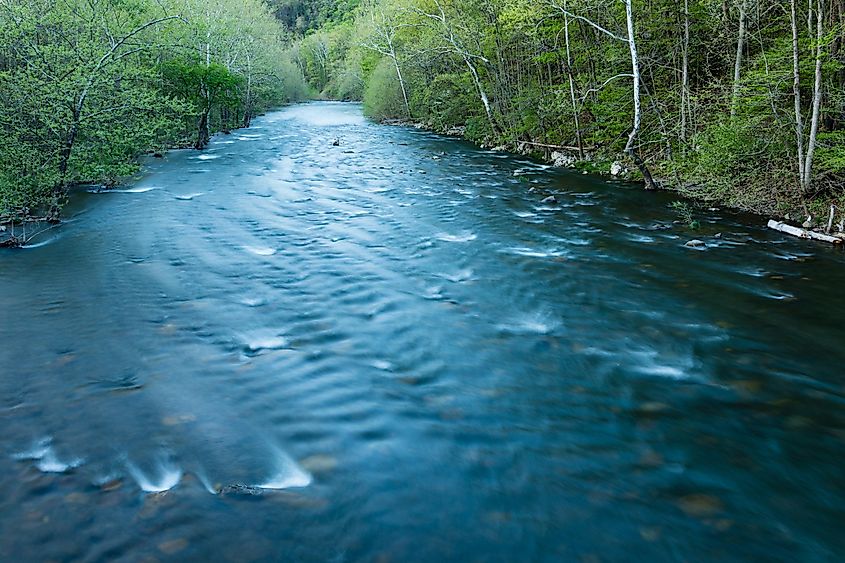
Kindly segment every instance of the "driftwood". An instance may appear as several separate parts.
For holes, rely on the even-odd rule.
[[[817,240],[835,244],[841,244],[845,241],[841,238],[811,231],[789,225],[785,223],[773,220],[768,221],[768,227],[781,232],[795,236],[800,238]]]
[[[526,141],[519,141],[518,144],[522,144],[539,147],[551,149],[557,149],[569,151],[573,152],[577,152],[580,148],[574,146],[558,145],[554,145],[534,142]],[[588,151],[595,150],[596,147],[583,147],[583,151]]]

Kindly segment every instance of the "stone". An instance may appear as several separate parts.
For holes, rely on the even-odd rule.
[[[724,508],[722,501],[715,496],[703,494],[691,494],[683,497],[678,500],[678,505],[681,510],[689,516],[696,517],[709,517],[721,512]]]
[[[164,542],[158,545],[158,549],[163,553],[168,555],[172,555],[177,553],[183,550],[188,547],[188,543],[186,539],[181,538]]]
[[[683,246],[690,248],[697,248],[706,247],[706,243],[703,241],[696,239],[694,239],[689,241]]]
[[[554,203],[558,202],[554,195],[552,195],[543,199],[541,202],[546,204],[550,203]]]
[[[620,175],[624,172],[624,168],[618,160],[612,163],[610,170],[610,174],[615,177]]]
[[[577,160],[575,156],[559,151],[554,151],[551,155],[552,162],[554,166],[559,167],[572,167]]]
[[[337,467],[338,463],[337,459],[335,457],[325,454],[315,454],[300,461],[300,465],[306,470],[312,473],[322,473],[332,471]]]
[[[659,540],[661,536],[661,528],[657,527],[640,527],[639,531],[642,538],[646,541],[651,542],[655,542]]]

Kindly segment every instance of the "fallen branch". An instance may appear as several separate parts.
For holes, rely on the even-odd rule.
[[[518,144],[523,144],[540,147],[554,149],[558,149],[570,151],[578,151],[578,147],[569,146],[561,145],[556,145],[548,144],[526,141],[519,141]],[[596,147],[584,147],[585,151],[595,150]]]
[[[816,240],[822,241],[834,244],[841,244],[844,242],[842,238],[819,233],[792,226],[785,223],[772,220],[768,221],[768,227],[781,232],[795,236],[800,238]]]

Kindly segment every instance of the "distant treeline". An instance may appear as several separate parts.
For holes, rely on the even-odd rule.
[[[484,143],[526,147],[525,141],[572,147],[582,166],[604,168],[623,155],[637,176],[649,181],[651,176],[696,196],[764,212],[827,215],[830,202],[838,205],[837,221],[845,208],[845,0],[451,0],[391,0],[333,1],[275,0],[277,13],[286,14],[292,30],[304,34],[296,49],[296,60],[310,84],[328,98],[364,100],[367,113],[376,118],[408,118],[441,130],[465,125],[468,138]],[[311,17],[296,8],[312,5]]]
[[[254,115],[279,104],[308,97],[312,94],[288,51],[291,35],[262,0],[0,0],[0,221],[37,216],[57,219],[69,185],[77,183],[112,183],[137,169],[137,156],[174,147],[204,147],[214,132],[248,125]]]

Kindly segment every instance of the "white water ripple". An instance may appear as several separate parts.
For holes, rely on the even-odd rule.
[[[127,469],[130,475],[144,492],[151,493],[159,493],[171,490],[181,481],[183,473],[180,468],[168,460],[160,459],[155,464],[152,471],[146,473],[136,465],[131,463],[127,464]]]
[[[57,453],[53,447],[51,438],[43,438],[33,445],[31,449],[12,455],[13,459],[24,461],[35,461],[35,467],[40,471],[44,473],[64,473],[72,469],[79,467],[84,461],[80,458],[75,458],[65,461],[60,460]]]

